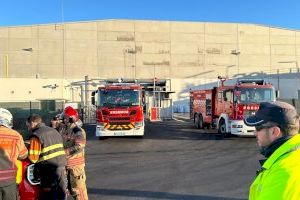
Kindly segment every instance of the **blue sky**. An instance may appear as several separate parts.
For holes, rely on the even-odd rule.
[[[267,25],[292,29],[300,29],[300,0],[108,0],[104,1],[100,0],[8,0],[1,2],[0,22],[0,26],[8,26],[55,23],[62,22],[114,19],[137,19],[156,20],[179,21],[221,22],[247,23]]]

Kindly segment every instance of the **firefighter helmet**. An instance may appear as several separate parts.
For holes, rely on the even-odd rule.
[[[12,124],[13,120],[13,117],[11,113],[7,109],[1,108],[0,109],[0,125],[7,126],[5,127],[12,128],[13,122]]]
[[[63,113],[64,117],[66,117],[73,118],[74,122],[78,121],[79,119],[79,115],[78,113],[73,107],[69,106],[65,108]]]

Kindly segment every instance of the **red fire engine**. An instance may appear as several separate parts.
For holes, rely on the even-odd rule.
[[[110,83],[100,87],[99,87],[97,91],[93,92],[92,99],[94,96],[93,104],[97,107],[96,112],[96,118],[97,122],[96,131],[96,136],[100,138],[107,136],[144,136],[144,125],[143,102],[143,89],[140,84],[132,83]]]
[[[221,80],[221,85],[212,89],[190,91],[190,116],[196,127],[201,129],[205,127],[216,127],[219,133],[226,137],[231,134],[243,136],[249,136],[254,135],[254,128],[246,126],[243,121],[244,118],[255,113],[259,107],[259,103],[275,101],[275,91],[274,87],[263,80],[239,80],[235,85],[227,86],[223,85],[226,79],[221,77],[217,77]]]

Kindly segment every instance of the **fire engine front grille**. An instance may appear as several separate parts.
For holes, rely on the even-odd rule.
[[[113,125],[127,125],[131,123],[129,122],[111,122],[108,124]]]
[[[108,130],[129,130],[134,128],[134,125],[131,123],[108,123],[104,128]]]
[[[130,117],[113,117],[109,118],[109,121],[129,121],[130,119]]]

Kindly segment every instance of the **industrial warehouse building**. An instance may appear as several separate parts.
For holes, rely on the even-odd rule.
[[[189,89],[198,88],[209,88],[217,83],[217,76],[226,76],[233,80],[245,77],[263,78],[273,83],[276,89],[280,90],[281,97],[288,99],[298,98],[300,87],[300,76],[298,62],[300,58],[300,31],[253,24],[190,22],[164,21],[118,20],[105,20],[101,21],[94,21],[7,27],[0,27],[0,78],[1,89],[0,104],[5,105],[35,103],[45,100],[52,100],[66,102],[82,101],[82,84],[86,75],[91,82],[90,89],[96,87],[100,80],[123,78],[135,80],[151,80],[155,77],[160,80],[167,80],[166,90],[174,92],[170,95],[175,105],[181,102],[186,103]]]

